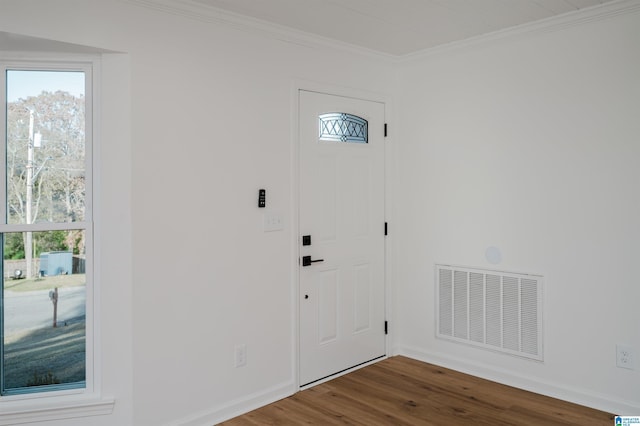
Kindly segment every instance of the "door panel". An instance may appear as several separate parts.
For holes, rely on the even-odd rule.
[[[303,235],[311,235],[311,245],[300,247],[301,256],[309,256],[316,262],[300,267],[300,384],[304,385],[385,355],[384,308],[384,104],[380,103],[311,92],[300,91],[300,242]],[[357,116],[351,124],[347,115],[342,121],[339,114],[328,124],[319,120],[320,116],[328,113],[345,113]],[[328,139],[321,138],[321,132],[333,133]],[[342,131],[353,132],[351,136],[339,137]],[[364,136],[369,133],[365,144]]]
[[[328,270],[317,273],[317,283],[319,302],[318,310],[319,318],[318,331],[319,329],[319,344],[322,345],[336,340],[338,335],[338,299],[339,275],[337,270]]]
[[[355,265],[355,279],[354,306],[354,333],[365,332],[371,328],[372,306],[372,284],[369,264]]]

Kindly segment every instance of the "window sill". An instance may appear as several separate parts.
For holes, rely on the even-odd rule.
[[[64,401],[55,402],[51,401],[45,403],[41,401],[37,402],[32,400],[28,401],[22,401],[0,402],[1,411],[0,416],[0,426],[20,424],[36,422],[95,416],[112,414],[115,403],[113,398],[81,398],[64,398]]]

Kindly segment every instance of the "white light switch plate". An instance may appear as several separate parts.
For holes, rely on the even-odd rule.
[[[279,212],[269,211],[264,213],[264,232],[278,231],[284,229],[283,217]]]

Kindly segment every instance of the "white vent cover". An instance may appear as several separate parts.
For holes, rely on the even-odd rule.
[[[541,361],[543,360],[542,341],[542,277],[537,275],[519,274],[436,264],[436,287],[437,337]]]

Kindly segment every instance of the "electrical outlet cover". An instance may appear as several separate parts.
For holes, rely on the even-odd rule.
[[[236,368],[245,366],[247,362],[247,348],[245,344],[241,344],[243,345],[237,345],[235,348],[235,366]]]
[[[634,370],[634,355],[632,346],[618,344],[616,347],[616,366],[620,368],[624,368]]]

